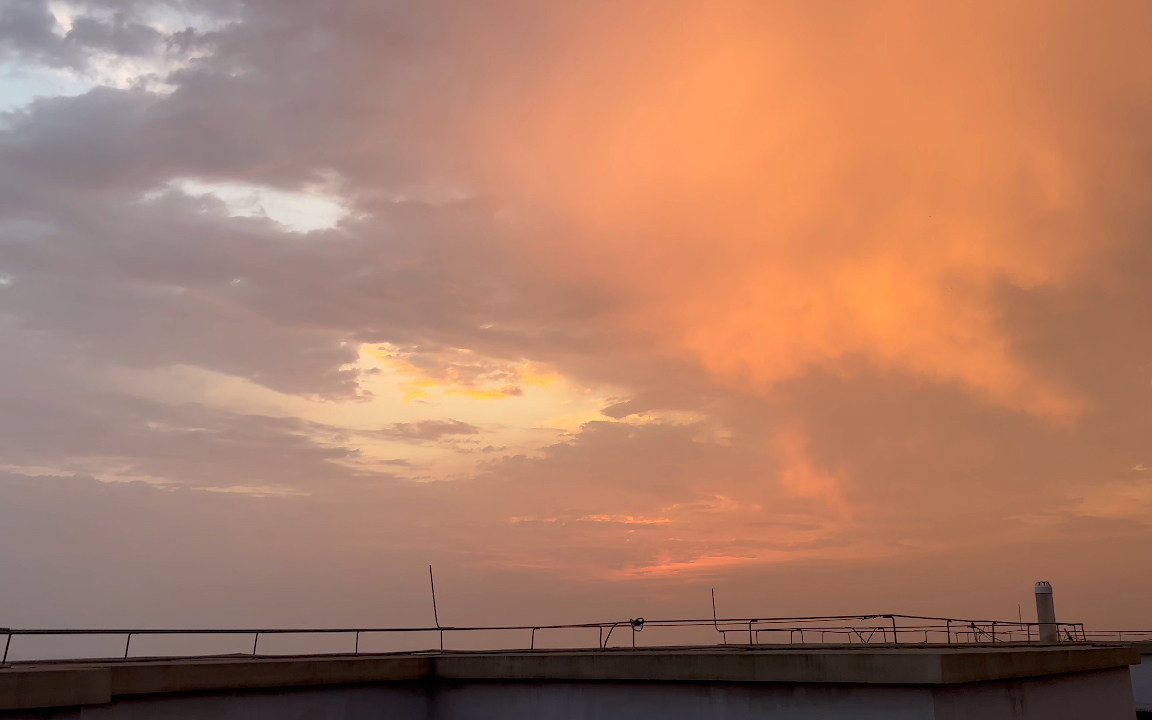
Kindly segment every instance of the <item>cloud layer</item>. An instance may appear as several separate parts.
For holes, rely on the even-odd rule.
[[[16,2],[0,7],[2,61],[27,72],[62,73],[91,89],[71,96],[44,96],[0,117],[0,459],[10,511],[48,517],[96,497],[110,518],[130,506],[199,524],[245,511],[278,539],[301,517],[312,546],[236,533],[212,542],[284,567],[320,568],[323,558],[389,556],[388,573],[434,560],[460,574],[494,614],[505,582],[545,598],[533,577],[678,608],[672,589],[718,584],[754,598],[757,572],[794,573],[797,604],[822,585],[801,568],[876,568],[859,597],[890,600],[891,580],[941,564],[989,567],[985,585],[972,570],[972,606],[997,608],[1005,588],[1037,579],[1003,549],[1056,573],[1037,547],[1074,545],[1116,554],[1090,580],[1131,586],[1133,553],[1152,533],[1150,223],[1152,90],[1145,4],[1120,2],[1105,13],[1084,3],[969,4],[952,9],[893,1],[846,9],[757,2],[483,3],[266,0]],[[75,570],[52,548],[15,557],[26,592],[11,603],[12,625]],[[1136,604],[1082,601],[1078,609],[1101,622],[1139,622]],[[88,531],[98,557],[114,554],[124,540],[95,520]],[[62,605],[58,625],[91,610]],[[1064,584],[1088,588],[1088,575],[1063,574]],[[189,552],[176,537],[156,553]]]

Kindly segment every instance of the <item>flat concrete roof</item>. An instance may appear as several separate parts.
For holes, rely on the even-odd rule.
[[[690,648],[422,653],[375,655],[173,658],[9,664],[0,668],[0,710],[103,704],[118,696],[182,692],[200,692],[369,683],[496,681],[698,682],[715,683],[828,683],[906,685],[944,685],[1052,675],[1116,668],[1140,663],[1140,652],[1131,645],[1070,644],[1054,646],[807,646],[723,646]]]

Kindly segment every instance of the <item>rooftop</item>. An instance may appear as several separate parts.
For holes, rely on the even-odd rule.
[[[1132,646],[1079,643],[1054,646],[879,646],[716,646],[712,647],[530,651],[415,653],[303,656],[236,656],[16,663],[0,668],[0,710],[108,703],[116,696],[369,683],[415,683],[477,681],[552,681],[750,683],[824,683],[910,685],[943,685],[1053,675],[1123,667],[1141,662],[1139,652]]]

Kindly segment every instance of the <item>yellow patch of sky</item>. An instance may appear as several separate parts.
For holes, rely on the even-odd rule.
[[[582,521],[612,523],[650,525],[670,523],[673,521],[669,518],[645,518],[628,515],[618,515],[597,514],[593,515],[587,515],[578,519]]]
[[[357,466],[419,479],[444,479],[468,475],[479,463],[512,454],[532,454],[574,432],[591,420],[607,420],[600,412],[620,392],[610,388],[587,388],[544,366],[528,362],[513,363],[465,353],[470,371],[465,373],[450,364],[434,373],[413,363],[417,358],[388,345],[365,345],[354,367],[365,372],[360,381],[361,397],[340,401],[283,393],[242,378],[191,366],[180,366],[144,371],[120,368],[105,374],[103,380],[117,390],[172,405],[195,403],[235,413],[297,418],[339,429],[340,433],[316,431],[314,441],[353,445],[362,452]],[[452,419],[479,428],[476,434],[446,435],[434,441],[413,441],[380,433],[395,425]]]

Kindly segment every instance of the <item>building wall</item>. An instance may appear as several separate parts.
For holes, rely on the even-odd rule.
[[[807,684],[729,684],[569,682],[487,682],[443,683],[432,686],[349,686],[235,693],[125,697],[106,705],[62,710],[1,714],[8,720],[155,720],[509,720],[573,720],[591,718],[602,720],[762,720],[959,720],[963,718],[1001,720],[1132,720],[1134,712],[1127,670],[1121,669],[1044,678],[949,686],[910,686]]]
[[[1152,654],[1144,654],[1140,665],[1130,666],[1130,673],[1136,709],[1145,712],[1152,712]]]
[[[1000,681],[939,687],[935,691],[935,720],[1008,720],[1049,718],[1053,720],[1105,720],[1135,717],[1132,686],[1127,668],[1009,681]]]
[[[309,720],[524,720],[532,719],[571,720],[594,718],[601,720],[750,720],[768,717],[789,720],[857,719],[862,720],[933,720],[931,689],[924,687],[884,687],[820,685],[728,685],[656,683],[470,682],[439,685],[434,688],[372,686],[321,688],[286,691],[119,699],[108,705],[46,713],[1,715],[6,718],[65,720]]]

